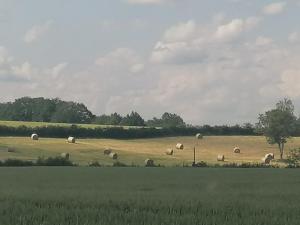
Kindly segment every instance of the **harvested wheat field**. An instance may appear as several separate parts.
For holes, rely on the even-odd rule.
[[[0,159],[6,159],[8,158],[34,160],[40,156],[48,157],[49,156],[58,156],[65,152],[70,153],[70,160],[81,165],[86,165],[93,161],[98,161],[104,165],[109,165],[114,161],[102,153],[107,148],[118,154],[118,160],[126,164],[143,165],[145,159],[150,158],[154,160],[156,164],[168,166],[173,166],[191,163],[193,159],[193,147],[196,146],[196,161],[205,161],[209,163],[217,163],[217,155],[225,155],[225,163],[232,162],[261,162],[261,158],[266,154],[271,152],[275,154],[275,159],[278,159],[278,150],[276,145],[272,146],[266,143],[265,137],[241,136],[209,136],[199,140],[194,137],[181,137],[161,138],[147,139],[125,140],[101,139],[77,139],[75,144],[68,144],[65,139],[53,139],[40,137],[39,141],[34,141],[26,137],[0,137]],[[287,142],[286,149],[300,146],[300,138],[292,138]],[[239,154],[235,154],[232,150],[235,146],[239,146],[243,151]],[[166,155],[165,152],[169,147],[174,149],[174,155]],[[176,150],[176,144],[180,142],[185,146],[183,150]],[[11,153],[7,149],[15,149]]]

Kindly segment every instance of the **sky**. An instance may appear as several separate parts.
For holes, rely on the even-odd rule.
[[[64,100],[82,102],[95,114],[109,114],[115,112],[125,115],[133,110],[138,112],[145,118],[159,117],[165,112],[177,113],[189,124],[238,124],[257,121],[258,114],[270,109],[280,100],[287,97],[292,99],[296,107],[300,108],[300,0],[273,1],[269,0],[212,0],[208,1],[194,0],[55,0],[48,1],[32,0],[0,0],[0,102],[12,101],[22,96],[54,98],[58,97]]]

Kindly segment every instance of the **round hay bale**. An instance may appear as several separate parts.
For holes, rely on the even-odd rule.
[[[75,143],[76,142],[75,138],[70,136],[67,140],[68,143]]]
[[[233,152],[236,153],[240,153],[240,148],[239,147],[235,147]]]
[[[109,155],[109,157],[113,159],[114,160],[116,160],[118,157],[117,153],[111,152]]]
[[[176,149],[184,150],[182,149],[184,149],[184,145],[180,143],[177,143],[176,145]]]
[[[61,153],[61,157],[64,158],[68,160],[70,158],[70,154],[68,153]]]
[[[31,139],[34,140],[38,140],[39,138],[39,136],[35,133],[31,135]]]
[[[203,139],[203,135],[201,133],[197,133],[196,136],[197,139]]]
[[[263,157],[262,160],[263,163],[266,164],[270,164],[271,160],[273,160],[269,157]]]
[[[105,149],[104,151],[104,155],[108,155],[113,151],[110,149]]]
[[[146,167],[150,167],[154,166],[154,161],[151,159],[146,159],[145,161],[145,165]]]
[[[166,151],[166,155],[173,155],[174,152],[173,149],[167,149]]]
[[[264,158],[269,158],[267,159],[273,160],[274,159],[274,155],[271,153],[267,153],[269,154],[266,154]]]
[[[274,159],[275,157],[274,153],[269,153],[265,155],[265,159],[266,158]]]
[[[225,156],[223,155],[218,155],[217,157],[217,161],[224,161],[225,160]]]

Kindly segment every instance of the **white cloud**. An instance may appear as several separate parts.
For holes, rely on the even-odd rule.
[[[288,38],[288,41],[291,43],[295,43],[300,41],[300,34],[298,32],[294,32],[290,34]]]
[[[281,84],[279,85],[282,91],[291,98],[300,97],[300,69],[298,70],[288,70],[283,72],[281,76]]]
[[[50,73],[52,74],[53,78],[56,78],[61,75],[61,74],[65,69],[68,65],[68,63],[64,62],[65,63],[60,63],[58,64],[52,68]]]
[[[122,67],[122,70],[126,70],[123,72],[130,72],[135,73],[139,72],[143,70],[144,66],[141,62],[141,58],[138,56],[136,52],[130,49],[126,48],[119,48],[101,57],[99,57],[94,63],[100,67],[109,69],[112,68],[118,70]]]
[[[40,39],[50,28],[53,23],[52,21],[48,21],[45,23],[40,25],[36,25],[31,28],[25,33],[24,40],[25,43],[32,43]]]
[[[218,27],[216,32],[215,35],[216,38],[222,40],[231,40],[237,37],[242,33],[251,29],[257,25],[259,23],[260,19],[255,17],[252,17],[245,20],[241,19],[235,19],[230,22],[226,24],[221,25]]]
[[[197,24],[193,21],[189,21],[186,23],[181,23],[168,29],[164,34],[162,40],[158,42],[155,46],[151,56],[151,61],[157,63],[189,63],[202,62],[207,59],[212,52],[221,51],[224,47],[224,43],[233,41],[252,29],[259,23],[260,19],[255,17],[251,17],[246,19],[234,19],[231,21],[220,25],[218,24],[211,24],[210,26]],[[225,54],[224,57],[228,57]]]
[[[273,43],[273,40],[272,39],[267,37],[259,36],[256,40],[256,45],[259,46],[265,46],[269,45]]]
[[[274,2],[276,3],[272,3],[266,6],[265,6],[263,10],[264,14],[269,15],[273,15],[278,14],[282,12],[283,12],[283,11],[287,4],[285,3],[287,2]]]
[[[195,34],[197,27],[195,21],[191,20],[185,23],[180,23],[170,28],[164,33],[164,37],[162,38],[166,41],[173,42],[181,41],[184,41],[193,37]]]

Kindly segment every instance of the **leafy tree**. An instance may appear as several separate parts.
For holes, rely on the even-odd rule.
[[[120,124],[122,120],[122,116],[117,113],[114,113],[110,115],[103,115],[96,117],[94,123],[104,125],[120,125]]]
[[[149,120],[147,121],[147,125],[155,127],[184,127],[186,126],[183,120],[179,115],[166,112],[162,115],[161,119],[159,119],[155,117],[151,120]]]
[[[94,119],[94,115],[90,112],[84,104],[77,103],[71,102],[59,102],[56,107],[56,112],[52,115],[51,122],[55,122],[74,123],[90,123]]]
[[[259,115],[259,121],[257,125],[257,128],[259,132],[263,133],[266,137],[269,144],[277,144],[280,152],[280,158],[283,158],[285,144],[287,141],[287,139],[291,137],[295,130],[296,126],[296,118],[294,114],[294,105],[290,99],[285,99],[276,104],[276,108],[266,112],[263,114]]]
[[[143,118],[136,112],[132,111],[129,115],[128,113],[127,116],[123,118],[120,124],[122,125],[129,126],[145,126],[145,122]]]
[[[17,99],[13,102],[4,103],[0,104],[0,119],[3,120],[28,121],[45,122],[59,122],[82,123],[90,123],[95,116],[87,109],[85,105],[73,102],[66,102],[59,99],[32,98],[27,97]]]

